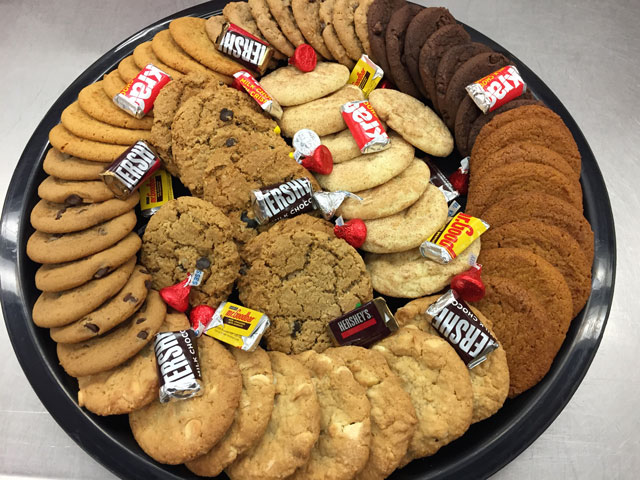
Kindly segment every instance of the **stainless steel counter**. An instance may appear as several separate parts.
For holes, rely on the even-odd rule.
[[[533,2],[496,0],[491,2],[469,1],[442,1],[458,19],[483,32],[516,55],[544,80],[570,111],[590,143],[606,181],[617,222],[618,266],[615,300],[603,340],[589,372],[572,400],[548,430],[529,448],[493,478],[528,479],[637,478],[640,467],[640,419],[636,400],[640,395],[640,375],[636,353],[640,340],[637,313],[640,308],[637,284],[638,240],[640,229],[638,196],[640,136],[640,0],[554,2],[550,0]],[[0,63],[3,69],[0,99],[1,164],[0,189],[3,199],[13,170],[26,143],[43,115],[72,80],[112,46],[151,22],[197,3],[184,0],[86,2],[70,1],[45,2],[5,0],[0,3]],[[23,476],[32,478],[109,479],[114,477],[85,453],[54,422],[31,389],[13,353],[4,327],[0,327],[0,432],[0,478]]]

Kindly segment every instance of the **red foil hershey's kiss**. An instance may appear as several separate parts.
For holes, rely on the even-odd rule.
[[[167,305],[180,312],[185,312],[189,306],[189,295],[192,287],[189,283],[191,278],[189,275],[187,278],[179,283],[172,286],[162,288],[159,293]]]
[[[469,176],[469,172],[463,172],[460,168],[450,175],[449,180],[453,187],[458,193],[465,196],[468,192]]]
[[[295,48],[293,56],[289,58],[289,64],[294,66],[303,72],[310,72],[315,69],[317,62],[317,54],[311,45],[307,44],[302,44]]]
[[[193,329],[197,336],[201,335],[211,322],[213,316],[215,312],[214,308],[208,305],[198,305],[192,309],[189,315],[191,327]]]
[[[311,156],[301,158],[301,165],[311,172],[315,172],[324,175],[329,175],[333,169],[333,158],[329,149],[324,145],[319,145],[314,151]]]
[[[343,223],[345,225],[334,225],[334,233],[336,237],[344,239],[348,243],[355,248],[360,248],[365,242],[367,234],[367,227],[363,220],[356,218]]]
[[[476,264],[468,270],[457,275],[452,278],[450,286],[459,296],[463,300],[467,302],[475,302],[481,300],[485,295],[485,287],[482,281],[481,276],[482,265]]]

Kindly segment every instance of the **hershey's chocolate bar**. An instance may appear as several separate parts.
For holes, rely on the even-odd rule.
[[[350,345],[354,345],[366,347],[384,338],[398,329],[398,325],[395,319],[383,298],[377,298],[329,322],[328,326],[329,331],[337,344],[341,346]]]
[[[315,208],[313,201],[313,191],[309,179],[305,178],[301,178],[282,183],[269,186],[252,192],[252,202],[255,215],[258,222],[262,224],[287,218],[313,211]]]
[[[432,315],[432,326],[439,332],[441,336],[449,342],[470,370],[484,361],[489,353],[498,348],[499,344],[480,320],[463,300],[458,298],[454,290],[449,290],[433,304],[427,308],[427,314]]]
[[[104,182],[114,193],[117,198],[123,199],[128,197],[156,170],[160,167],[161,161],[152,147],[143,140],[139,140],[121,155],[108,167],[106,171],[100,174]]]
[[[216,41],[216,45],[219,51],[226,54],[245,66],[263,75],[273,54],[274,50],[269,44],[263,41],[236,25],[228,22],[223,25],[222,30]]]
[[[155,344],[155,351],[160,381],[159,397],[162,404],[174,399],[185,399],[202,394],[202,380],[195,333],[191,329],[174,332],[161,332],[156,335]]]

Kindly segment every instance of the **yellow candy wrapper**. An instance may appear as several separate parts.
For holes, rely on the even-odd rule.
[[[374,90],[384,75],[384,71],[377,65],[365,54],[363,54],[356,64],[349,77],[348,84],[352,84],[359,87],[363,92],[367,98],[373,89]]]
[[[174,199],[174,194],[172,184],[172,177],[166,170],[160,169],[155,172],[140,186],[139,191],[141,214],[146,217],[150,217],[163,205],[169,201]]]
[[[488,223],[478,218],[462,213],[458,213],[442,228],[431,237],[420,245],[420,251],[422,256],[441,264],[447,264],[458,256],[490,227]]]
[[[216,310],[213,316],[211,324],[212,328],[208,329],[205,334],[218,340],[246,351],[253,351],[258,345],[260,340],[266,329],[270,324],[268,316],[260,312],[229,302],[223,302]]]

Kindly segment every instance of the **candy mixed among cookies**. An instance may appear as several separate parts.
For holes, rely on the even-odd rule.
[[[572,321],[590,297],[593,233],[582,213],[581,155],[563,119],[533,97],[512,60],[471,39],[446,8],[423,7],[400,0],[327,0],[323,2],[251,0],[226,4],[221,16],[177,18],[99,81],[84,88],[49,134],[51,145],[42,165],[48,176],[37,189],[40,200],[30,213],[34,231],[26,245],[28,257],[40,264],[34,281],[42,293],[33,306],[33,323],[50,331],[62,368],[79,381],[78,404],[99,415],[128,414],[134,438],[148,455],[160,463],[184,464],[195,474],[214,477],[224,471],[233,479],[383,478],[415,459],[431,455],[466,432],[470,425],[494,415],[507,399],[534,387],[548,371]],[[393,313],[382,296],[412,300]]]

